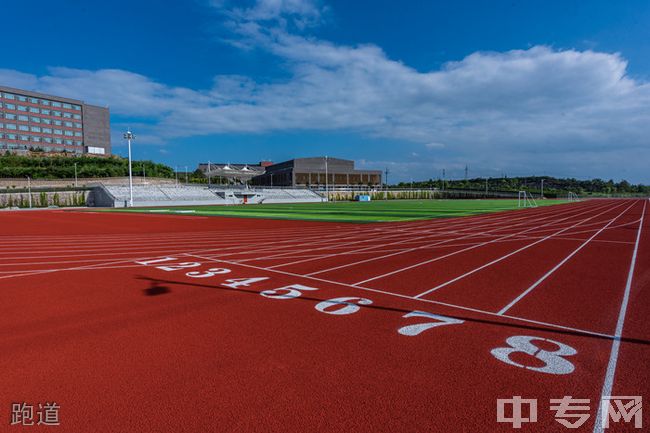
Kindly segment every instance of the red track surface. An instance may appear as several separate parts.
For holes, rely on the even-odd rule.
[[[597,415],[601,394],[650,397],[650,211],[647,200],[595,200],[580,203],[465,218],[371,225],[49,211],[0,213],[0,286],[1,292],[0,431],[130,432],[317,431],[483,432],[514,431],[511,424],[496,422],[497,398],[538,398],[538,422],[524,424],[519,431],[566,431],[555,419],[548,400],[568,396],[591,400],[588,420],[577,431],[600,431]],[[12,402],[42,403],[54,401],[60,405],[60,427],[10,427]],[[534,352],[504,354],[510,339],[533,337]],[[245,286],[227,287],[229,278],[265,278]],[[541,337],[570,347],[576,354],[543,357],[560,346]],[[270,290],[298,284],[293,294],[279,299]],[[341,296],[359,307],[318,303]],[[641,431],[621,422],[606,431]],[[437,315],[432,317],[404,317],[415,310]],[[420,329],[408,326],[425,323],[439,325]]]

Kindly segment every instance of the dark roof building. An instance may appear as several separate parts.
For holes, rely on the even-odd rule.
[[[14,152],[41,151],[47,152],[101,155],[111,155],[111,150],[109,109],[87,104],[79,100],[55,96],[8,87],[0,86],[0,151],[10,150]]]
[[[257,176],[252,179],[252,184],[260,186],[314,186],[327,184],[333,186],[343,186],[368,185],[372,186],[381,185],[381,170],[359,170],[354,168],[354,161],[336,158],[324,157],[311,157],[309,158],[299,158],[268,166],[263,174]]]

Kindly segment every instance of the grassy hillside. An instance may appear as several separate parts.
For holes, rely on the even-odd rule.
[[[52,156],[22,156],[9,153],[0,155],[0,178],[22,178],[28,176],[34,179],[51,179],[74,178],[75,172],[75,163],[77,167],[77,175],[81,178],[92,178],[128,176],[128,160],[117,156],[105,158],[81,156],[76,157]],[[171,167],[150,161],[133,161],[133,174],[137,176],[146,171],[146,176],[174,178],[174,172]]]

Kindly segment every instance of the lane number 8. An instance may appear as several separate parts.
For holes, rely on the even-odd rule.
[[[563,343],[552,340],[539,337],[529,336],[512,336],[505,340],[509,347],[495,348],[490,353],[497,359],[505,363],[515,366],[543,373],[561,375],[572,373],[575,369],[574,364],[563,357],[576,355],[578,353],[575,349]],[[529,355],[543,362],[544,366],[540,367],[525,365],[512,359],[511,355],[517,353],[521,353]],[[558,350],[552,351],[543,350],[533,343],[534,341],[546,342],[558,346]]]

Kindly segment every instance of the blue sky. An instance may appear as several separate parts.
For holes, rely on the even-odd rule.
[[[20,35],[4,46],[0,64],[0,84],[69,96],[111,108],[114,152],[124,154],[121,131],[130,125],[137,135],[135,157],[162,161],[172,165],[195,167],[199,161],[254,162],[264,158],[278,161],[300,156],[327,155],[355,159],[360,167],[392,170],[391,180],[438,178],[443,167],[451,177],[461,177],[466,163],[474,176],[526,175],[541,174],[584,178],[599,177],[650,183],[650,43],[650,4],[646,1],[476,1],[472,2],[263,0],[241,2],[218,0],[85,2],[80,0],[36,1],[3,4],[4,35]]]

